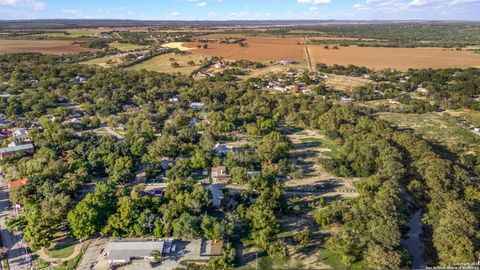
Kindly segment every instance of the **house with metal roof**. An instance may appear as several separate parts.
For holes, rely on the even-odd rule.
[[[30,143],[31,144],[26,144],[18,145],[10,147],[4,148],[0,148],[0,160],[2,160],[7,157],[10,156],[14,155],[17,153],[26,153],[33,154],[34,150],[34,145]]]
[[[112,241],[107,244],[104,253],[106,256],[109,263],[123,263],[128,262],[134,259],[153,259],[152,252],[157,251],[163,253],[165,241]]]

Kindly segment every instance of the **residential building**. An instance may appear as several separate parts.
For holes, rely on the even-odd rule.
[[[201,102],[193,102],[190,104],[190,108],[196,110],[202,110],[205,106],[205,104]]]
[[[27,184],[28,180],[25,178],[21,178],[23,179],[19,179],[14,181],[8,182],[7,187],[10,189],[14,187],[25,186]]]
[[[225,145],[221,144],[216,144],[214,148],[213,149],[213,154],[216,155],[220,156],[221,155],[226,155],[232,151],[233,150],[229,147]]]
[[[212,197],[213,207],[217,208],[221,208],[223,200],[224,200],[224,194],[223,190],[224,186],[223,184],[212,184],[208,186],[208,189],[212,195]]]
[[[28,131],[24,129],[19,129],[15,131],[12,134],[14,141],[19,142],[29,142],[30,140],[29,136],[28,135]]]
[[[225,240],[212,241],[214,240],[202,240],[200,256],[205,257],[223,256],[223,249],[225,244]]]
[[[231,177],[228,173],[226,167],[224,166],[219,166],[217,167],[213,167],[211,170],[211,176],[213,183],[221,183],[229,180]]]
[[[12,156],[18,153],[22,153],[33,154],[34,152],[34,145],[30,143],[31,144],[25,144],[12,147],[2,148],[0,148],[0,160],[2,160],[6,158],[7,157]]]
[[[163,253],[164,246],[165,242],[163,241],[110,241],[105,248],[104,253],[106,256],[109,263],[123,263],[131,261],[133,259],[153,259],[152,255],[151,255],[153,251],[158,251]]]

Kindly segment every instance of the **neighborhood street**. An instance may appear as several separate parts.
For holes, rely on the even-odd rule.
[[[1,237],[4,245],[7,251],[8,262],[11,270],[17,270],[30,269],[30,258],[26,247],[27,245],[23,240],[20,235],[9,232],[6,227],[5,223],[6,219],[12,211],[11,203],[8,200],[8,189],[2,175],[0,173],[0,212],[1,210],[0,219]]]

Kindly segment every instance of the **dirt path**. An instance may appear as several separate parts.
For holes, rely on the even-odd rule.
[[[309,69],[312,73],[314,71],[311,57],[307,42],[307,40],[308,39],[304,38],[305,48],[305,52],[307,57]]]

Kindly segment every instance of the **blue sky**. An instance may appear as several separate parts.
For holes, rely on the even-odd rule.
[[[432,20],[480,20],[480,0],[134,0],[0,0],[0,19],[50,19],[57,18],[80,19],[129,19],[152,20],[221,20],[302,19],[375,20],[419,19]]]

